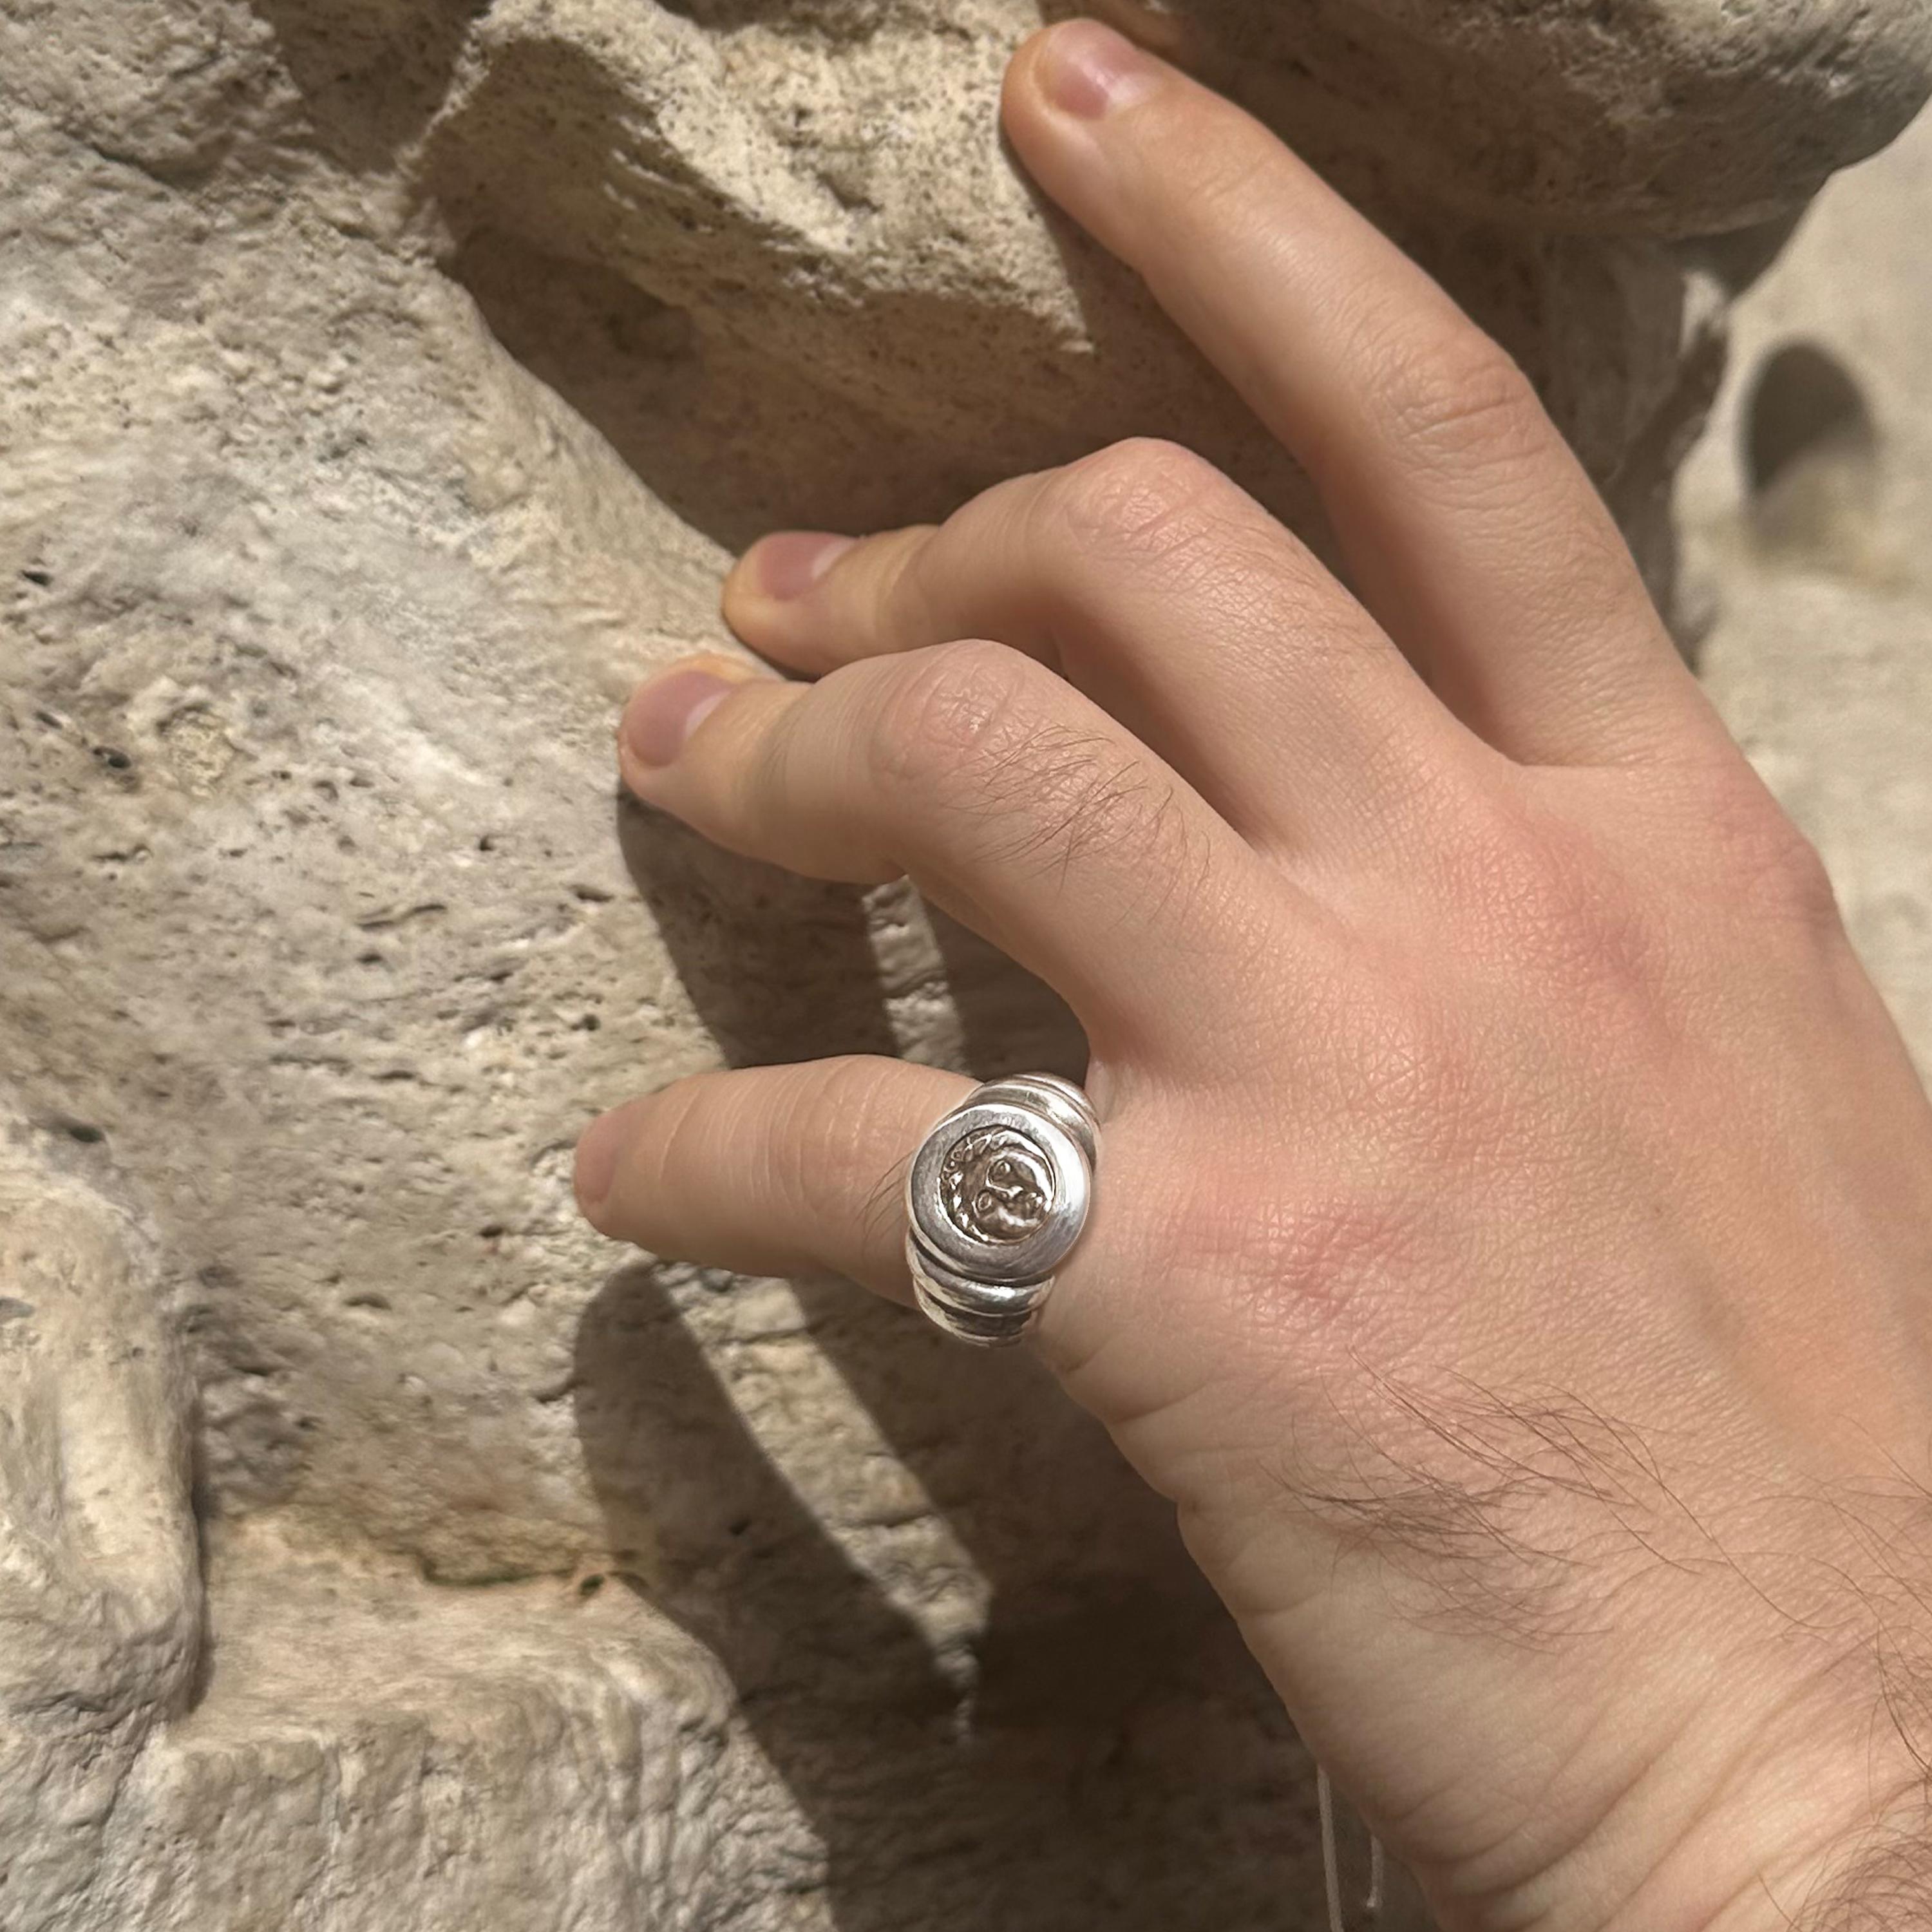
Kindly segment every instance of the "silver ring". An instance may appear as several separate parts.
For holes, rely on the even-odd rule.
[[[987,1347],[1017,1342],[1040,1310],[1059,1266],[1082,1233],[1090,1209],[1098,1150],[1098,1117],[1081,1088],[1050,1074],[1012,1076],[979,1086],[928,1132],[911,1162],[906,1184],[906,1254],[920,1309],[936,1324],[958,1340]]]

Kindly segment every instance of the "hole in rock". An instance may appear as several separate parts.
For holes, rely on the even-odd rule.
[[[1875,455],[1877,436],[1863,392],[1855,378],[1829,351],[1815,344],[1797,340],[1776,350],[1762,362],[1754,380],[1745,412],[1746,468],[1753,495],[1762,496],[1798,465],[1828,453]]]
[[[1830,351],[1816,343],[1798,340],[1776,348],[1760,364],[1746,396],[1742,422],[1742,455],[1754,530],[1767,548],[1806,560],[1855,572],[1868,561],[1876,506],[1880,438],[1864,394],[1856,377]]]

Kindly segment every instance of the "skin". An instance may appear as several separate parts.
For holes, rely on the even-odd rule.
[[[1932,1694],[1932,1108],[1846,940],[1819,860],[1757,781],[1672,650],[1612,522],[1518,370],[1430,280],[1253,121],[1090,22],[1033,38],[1006,76],[1005,130],[1042,188],[1129,262],[1314,476],[1349,561],[1349,590],[1235,486],[1182,448],[1134,442],[994,489],[941,525],[848,541],[790,532],[754,545],[724,587],[731,626],[786,677],[719,657],[675,668],[633,698],[620,736],[624,782],[725,846],[820,878],[874,882],[902,875],[1060,989],[1087,1028],[1105,1149],[1095,1210],[1033,1342],[1160,1491],[1309,1742],[1455,1928],[1688,1928],[1924,1924]],[[832,1269],[906,1300],[896,1191],[910,1150],[972,1083],[941,1070],[852,1059],[698,1075],[604,1116],[579,1148],[578,1197],[596,1227],[658,1253],[763,1274]]]

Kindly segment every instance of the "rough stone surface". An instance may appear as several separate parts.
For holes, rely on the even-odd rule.
[[[1717,618],[1700,652],[1708,686],[1760,770],[1825,854],[1850,928],[1928,1077],[1932,1077],[1932,256],[1916,242],[1932,220],[1932,115],[1924,116],[1888,153],[1830,185],[1790,248],[1738,310],[1734,363],[1708,435],[1684,470],[1679,496],[1694,601],[1708,603]]]
[[[736,1281],[687,1269],[625,1267],[574,1221],[568,1149],[588,1114],[615,1097],[722,1058],[902,1051],[979,1070],[1078,1065],[1078,1042],[1053,1002],[900,890],[868,896],[728,861],[612,790],[608,734],[616,700],[662,658],[718,632],[716,575],[728,549],[774,521],[860,527],[940,512],[981,483],[1136,431],[1184,435],[1318,538],[1304,490],[1113,266],[1047,218],[994,133],[1001,62],[1034,16],[1007,0],[814,6],[643,0],[0,0],[0,1924],[8,1928],[1270,1927],[1312,1922],[1306,1765],[1162,1511],[1026,1360],[952,1352],[913,1320],[835,1284]],[[1208,6],[1136,16],[1139,30],[1237,85],[1417,250],[1522,357],[1630,527],[1660,590],[1671,544],[1663,512],[1717,372],[1728,278],[1768,249],[1782,212],[1895,128],[1928,83],[1928,28],[1907,1],[1820,11],[1787,2]],[[1898,642],[1917,565],[1844,563],[1931,472],[1889,455],[1791,472],[1845,478],[1700,524],[1733,614],[1709,646],[1714,674],[1835,857],[1882,884],[1852,896],[1862,931],[1913,987],[1932,985],[1905,849],[1885,838],[1924,810],[1895,722],[1883,797],[1832,792],[1835,726],[1789,694],[1812,675],[1816,616],[1856,609],[1865,628],[1830,662],[1906,689]],[[1898,314],[1861,379],[1889,452],[1909,322]],[[1666,238],[1752,226],[1719,248]],[[1753,530],[1797,531],[1768,563]]]
[[[202,1649],[202,1586],[189,1496],[189,1383],[162,1321],[153,1248],[125,1211],[40,1150],[20,1121],[0,1119],[0,1836],[8,1879],[0,1913],[8,1918],[21,1896],[34,1906],[86,1894],[102,1864],[119,1787],[160,1722],[186,1711]]]

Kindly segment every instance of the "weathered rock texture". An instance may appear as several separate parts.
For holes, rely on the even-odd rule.
[[[1733,366],[1706,439],[1684,470],[1679,496],[1694,602],[1706,601],[1718,615],[1700,653],[1708,686],[1761,771],[1823,850],[1851,929],[1928,1076],[1932,1076],[1932,254],[1917,242],[1932,220],[1932,115],[1926,115],[1888,154],[1831,185],[1783,258],[1739,310]]]
[[[1312,530],[1305,491],[1120,273],[1040,209],[994,135],[998,70],[1034,15],[1011,0],[660,8],[641,0],[0,0],[0,1922],[12,1932],[242,1928],[1272,1927],[1312,1921],[1306,1762],[1153,1502],[1026,1360],[977,1360],[838,1284],[747,1282],[617,1262],[572,1219],[568,1150],[593,1109],[709,1060],[890,1049],[982,1069],[1079,1060],[1052,1002],[902,893],[827,891],[726,860],[614,799],[608,736],[616,700],[654,662],[718,634],[714,586],[728,548],[777,520],[856,527],[933,514],[984,482],[1135,431],[1184,435]],[[1932,31],[1916,4],[1206,4],[1137,22],[1276,118],[1445,278],[1532,368],[1666,588],[1666,486],[1717,377],[1724,285],[1826,173],[1892,133],[1927,86]],[[1750,226],[1743,241],[1685,252],[1666,238]]]

